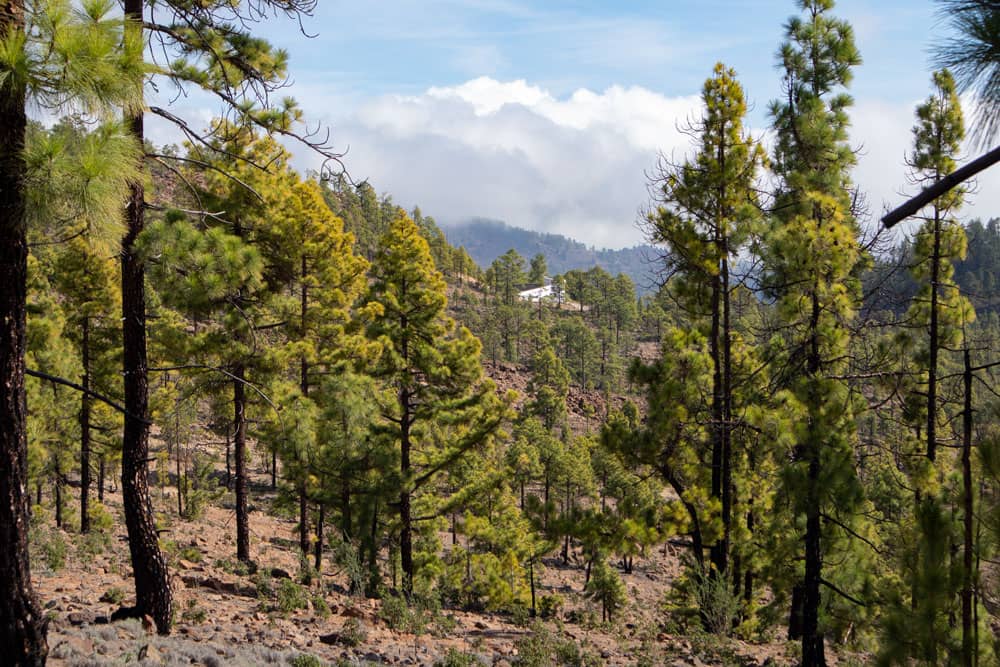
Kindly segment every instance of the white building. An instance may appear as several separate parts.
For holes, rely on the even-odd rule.
[[[555,299],[552,283],[543,286],[519,292],[518,296],[522,300],[533,302]]]

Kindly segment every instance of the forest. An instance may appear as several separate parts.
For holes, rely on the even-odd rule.
[[[655,290],[598,267],[551,270],[545,255],[506,251],[485,267],[450,242],[434,218],[350,177],[350,161],[309,126],[306,111],[281,93],[292,63],[262,36],[270,20],[309,18],[315,0],[198,1],[0,0],[0,643],[0,665],[91,664],[776,665],[1000,665],[1000,306],[1000,218],[959,222],[971,185],[958,184],[934,199],[894,233],[881,224],[851,174],[858,156],[850,141],[852,72],[863,65],[851,25],[837,16],[833,0],[796,0],[776,53],[782,96],[769,104],[767,137],[747,130],[748,96],[732,67],[719,62],[703,82],[700,116],[687,120],[688,155],[661,157],[649,180],[640,225],[654,256]],[[915,191],[944,182],[964,158],[967,134],[985,147],[997,128],[997,3],[950,0],[938,3],[965,37],[943,49],[912,120],[911,146],[899,168]],[[152,88],[207,93],[223,111],[205,127],[149,102]],[[143,132],[151,116],[176,126],[185,141],[157,146]],[[303,173],[293,167],[295,150],[320,156],[323,168]],[[972,93],[980,111],[966,119],[959,98]],[[544,284],[552,294],[529,301],[519,293]]]

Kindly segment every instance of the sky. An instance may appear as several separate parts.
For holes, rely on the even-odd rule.
[[[311,123],[326,126],[354,181],[367,180],[407,209],[416,205],[443,225],[481,216],[536,230],[564,234],[594,246],[616,248],[644,241],[637,221],[651,202],[647,185],[661,155],[677,160],[690,152],[690,139],[680,129],[699,115],[701,86],[719,60],[736,69],[751,106],[747,125],[766,140],[768,102],[781,93],[775,56],[788,18],[798,12],[793,0],[616,2],[577,0],[384,0],[378,3],[321,0],[314,15],[303,20],[306,38],[296,23],[276,18],[259,27],[258,33],[290,53],[291,93]],[[911,148],[914,107],[930,94],[930,45],[948,38],[949,29],[932,0],[840,0],[833,14],[852,23],[864,64],[854,70],[851,144],[859,153],[853,179],[867,194],[872,220],[916,189],[907,183],[904,156]],[[1000,216],[1000,170],[983,174],[963,218]],[[194,97],[177,101],[188,117],[207,122],[213,110]],[[305,170],[319,165],[317,157],[295,148],[295,164]],[[163,127],[151,127],[153,141],[173,140]]]

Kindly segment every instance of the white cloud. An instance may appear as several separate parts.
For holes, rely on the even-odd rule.
[[[643,88],[613,86],[602,92],[580,89],[564,99],[522,80],[503,82],[483,77],[452,87],[435,87],[418,96],[385,96],[362,105],[352,116],[337,121],[337,135],[352,145],[346,164],[355,178],[369,178],[381,190],[391,193],[397,202],[408,207],[415,204],[444,222],[479,216],[495,218],[532,229],[562,233],[594,245],[616,247],[642,242],[642,234],[635,227],[637,210],[647,202],[646,173],[655,165],[658,152],[682,154],[690,144],[677,126],[698,113],[699,97],[668,98]]]
[[[678,130],[701,113],[699,96],[669,97],[641,87],[612,86],[599,92],[581,88],[564,97],[524,80],[500,81],[482,76],[456,86],[433,87],[418,95],[349,99],[346,104],[341,90],[317,85],[297,89],[304,107],[314,119],[324,108],[338,148],[351,147],[345,162],[355,180],[368,179],[382,192],[390,193],[396,202],[408,208],[417,205],[443,223],[477,217],[497,218],[520,227],[563,234],[599,247],[621,247],[644,241],[635,224],[639,209],[648,204],[647,177],[660,152],[679,160],[691,149],[690,139]],[[907,183],[904,156],[911,149],[914,100],[896,104],[861,98],[852,110],[851,144],[860,150],[853,180],[867,193],[872,225],[886,209],[897,206],[917,189]],[[1000,166],[979,176],[977,190],[963,210],[963,219],[1000,214]],[[191,99],[187,114],[197,128],[210,118],[202,100]],[[176,132],[152,121],[149,130],[154,141],[177,141]],[[300,168],[317,167],[315,158],[290,146],[299,153],[295,162]],[[760,110],[752,124],[756,129],[764,124]]]
[[[907,181],[906,154],[911,152],[913,143],[912,128],[915,122],[915,107],[923,100],[915,100],[899,104],[870,101],[858,101],[852,113],[852,145],[861,149],[853,179],[868,195],[873,224],[885,212],[896,207],[918,192],[918,187]],[[1000,167],[995,167],[980,174],[973,184],[974,191],[967,196],[965,204],[959,213],[959,218],[965,222],[977,217],[987,219],[1000,214]],[[981,152],[966,144],[963,148],[960,165],[978,156]],[[914,222],[900,224],[901,231],[913,230]],[[963,104],[967,120],[971,116],[971,109],[968,104]]]

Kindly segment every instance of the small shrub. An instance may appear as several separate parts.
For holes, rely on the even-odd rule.
[[[382,601],[381,607],[379,611],[379,618],[384,621],[389,628],[394,630],[401,631],[405,630],[408,625],[409,619],[411,612],[405,599],[401,596],[387,595]]]
[[[307,592],[301,585],[290,579],[282,579],[282,580],[277,592],[277,609],[283,613],[290,613],[307,607],[309,599]]]
[[[519,604],[515,604],[511,609],[511,622],[518,627],[526,627],[529,625],[531,617],[530,609],[523,605]]]
[[[352,617],[346,620],[339,634],[340,641],[344,644],[350,647],[355,647],[364,643],[367,639],[367,632],[360,620]]]
[[[457,627],[458,623],[454,616],[437,613],[434,617],[434,622],[432,632],[435,636],[442,637],[446,636],[454,631]]]
[[[49,531],[40,545],[47,565],[54,572],[62,569],[65,565],[67,550],[67,546],[61,531]]]
[[[317,594],[312,597],[312,602],[314,610],[317,616],[324,619],[331,617],[331,611],[329,606],[324,597],[320,594]]]
[[[186,483],[182,484],[182,518],[189,521],[196,520],[202,516],[206,506],[222,497],[226,490],[218,485],[211,477],[214,467],[211,458],[201,453],[194,455],[193,468],[186,477]]]
[[[110,548],[112,541],[110,533],[102,531],[97,531],[93,530],[85,534],[79,534],[74,539],[77,555],[81,560],[88,561],[92,560],[97,556],[102,554]]]
[[[215,566],[227,573],[239,576],[245,576],[252,573],[252,569],[250,565],[239,560],[223,559],[219,559],[215,561]]]
[[[290,667],[323,667],[324,663],[317,657],[309,654],[302,653],[297,655],[289,660]]]
[[[599,558],[594,563],[589,581],[586,586],[585,591],[587,597],[601,605],[602,621],[610,621],[616,612],[626,604],[627,600],[625,585],[615,569],[609,566],[604,558]]]
[[[199,548],[193,544],[179,549],[177,554],[178,558],[195,563],[201,563],[203,560],[203,555]]]
[[[564,606],[566,600],[560,595],[555,593],[548,595],[543,595],[540,601],[538,613],[541,618],[546,619],[553,619],[559,616]]]
[[[87,514],[90,520],[90,525],[91,531],[96,531],[106,533],[112,531],[114,524],[114,519],[111,514],[101,502],[93,502],[89,505]]]
[[[305,586],[311,586],[313,581],[317,579],[319,575],[317,571],[313,566],[308,556],[304,555],[300,555],[299,562],[299,569],[297,578],[300,583]]]
[[[198,624],[203,623],[207,620],[207,614],[205,610],[200,607],[195,599],[188,599],[186,607],[182,614],[182,620],[190,623],[194,623]]]
[[[364,595],[365,587],[366,571],[361,558],[359,550],[353,543],[345,540],[338,533],[333,533],[330,538],[329,543],[332,553],[332,560],[347,577],[349,594],[356,596]]]
[[[271,597],[273,592],[271,575],[264,567],[253,573],[251,580],[255,587],[258,598],[263,599]]]
[[[453,647],[448,650],[443,658],[441,658],[434,662],[434,667],[475,667],[483,663],[473,655],[461,652]]]
[[[730,582],[731,578],[724,573],[712,577],[708,574],[694,574],[694,591],[698,607],[709,631],[720,636],[729,636],[732,631],[734,620],[739,617],[741,601],[735,594]]]
[[[119,605],[124,601],[126,593],[121,587],[112,587],[105,592],[100,598],[100,602],[104,602]]]
[[[531,628],[531,632],[518,640],[515,644],[517,655],[513,664],[519,667],[547,667],[552,664],[552,659],[554,651],[553,638],[550,632],[540,622],[536,622]]]

